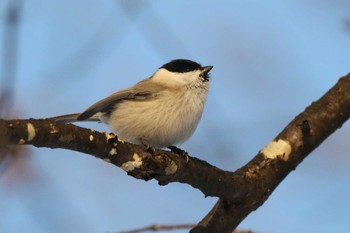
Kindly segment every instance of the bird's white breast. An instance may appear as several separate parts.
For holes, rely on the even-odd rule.
[[[205,88],[184,88],[181,90],[166,90],[159,93],[159,95],[152,99],[141,101],[135,101],[125,100],[118,104],[115,111],[113,111],[109,119],[110,128],[119,136],[126,141],[133,143],[142,143],[154,147],[166,147],[180,143],[189,138],[194,132],[201,117],[208,92],[209,84],[203,84]]]

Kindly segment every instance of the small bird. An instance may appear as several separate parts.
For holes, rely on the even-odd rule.
[[[207,97],[209,89],[209,72],[214,66],[203,66],[193,61],[185,59],[177,59],[169,62],[160,67],[151,77],[147,78],[128,88],[118,91],[103,99],[97,102],[81,113],[69,114],[51,118],[53,120],[68,123],[79,121],[99,121],[108,124],[111,130],[122,139],[128,142],[136,144],[142,144],[148,147],[155,148],[176,148],[175,145],[183,142],[192,136],[201,118],[203,110]]]

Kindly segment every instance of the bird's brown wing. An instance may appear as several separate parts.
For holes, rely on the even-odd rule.
[[[91,106],[78,116],[76,120],[82,121],[86,120],[98,112],[107,113],[111,111],[116,108],[118,103],[123,100],[147,100],[151,99],[155,97],[163,90],[165,86],[152,82],[149,77],[148,79],[141,81],[133,86],[114,93],[107,97],[97,102]]]

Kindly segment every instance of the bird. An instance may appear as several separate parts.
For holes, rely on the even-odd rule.
[[[95,103],[81,113],[68,114],[50,118],[52,120],[67,123],[71,123],[81,121],[94,121],[106,123],[109,127],[119,138],[130,143],[137,144],[141,144],[149,148],[177,148],[175,145],[181,144],[187,140],[193,135],[202,116],[203,111],[209,91],[209,85],[210,81],[209,72],[214,66],[202,66],[198,63],[187,59],[175,59],[163,65],[151,76],[143,80],[128,88],[122,89]]]

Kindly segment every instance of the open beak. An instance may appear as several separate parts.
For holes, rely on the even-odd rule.
[[[214,67],[212,66],[204,66],[206,67],[202,67],[201,73],[201,77],[203,77],[205,81],[209,81],[209,73],[208,75],[209,71]]]

